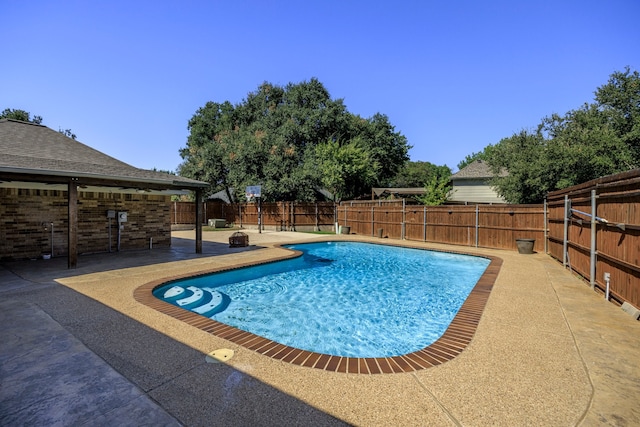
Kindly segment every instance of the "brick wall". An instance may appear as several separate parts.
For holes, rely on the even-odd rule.
[[[152,238],[154,246],[169,247],[171,242],[170,206],[170,197],[139,194],[92,193],[80,191],[78,197],[78,254],[102,252],[117,251],[118,224],[116,219],[111,219],[111,228],[106,214],[107,210],[124,211],[128,213],[128,220],[121,231],[120,250],[148,248]],[[68,223],[67,192],[54,190],[8,189],[2,188],[0,192],[0,259],[24,259],[41,257],[45,253],[51,253],[52,229],[53,223],[53,256],[66,256],[68,245]],[[111,229],[111,239],[109,239],[109,229]]]

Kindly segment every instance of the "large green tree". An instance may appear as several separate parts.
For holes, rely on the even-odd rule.
[[[554,179],[551,174],[544,171],[549,167],[548,158],[545,154],[545,142],[540,133],[524,130],[520,132],[502,140],[490,150],[489,162],[495,175],[499,175],[499,171],[503,168],[508,169],[509,174],[505,176],[498,176],[492,179],[491,183],[501,196],[510,203],[536,203],[543,200],[545,194],[553,186]]]
[[[568,112],[562,116],[555,114],[544,118],[535,130],[524,130],[486,148],[483,154],[496,174],[504,168],[509,172],[508,176],[497,176],[491,181],[495,188],[509,203],[540,203],[548,192],[574,185],[607,175],[629,170],[640,166],[640,74],[627,68],[622,72],[614,72],[607,83],[596,90],[594,102]]]
[[[361,192],[363,186],[369,188],[375,184],[381,168],[379,163],[374,159],[372,154],[364,147],[360,139],[357,138],[346,144],[341,144],[334,139],[315,146],[315,155],[308,158],[311,162],[310,168],[316,171],[320,184],[334,195],[334,200],[339,201]]]
[[[435,177],[449,180],[451,174],[451,170],[447,165],[439,166],[432,163],[423,161],[408,161],[399,169],[398,173],[384,186],[405,188],[410,187],[423,187]]]
[[[417,196],[417,200],[423,204],[429,206],[436,206],[441,205],[450,199],[452,185],[449,177],[445,177],[434,175],[425,183],[424,188],[425,191],[423,195]]]
[[[636,70],[632,71],[627,66],[624,71],[618,71],[613,73],[606,84],[598,88],[595,94],[596,104],[617,135],[619,135],[622,141],[631,151],[635,167],[639,167],[640,163],[640,73]]]
[[[318,189],[327,185],[323,172],[332,173],[331,186],[340,191],[340,198],[349,198],[369,193],[371,185],[395,175],[400,167],[408,158],[408,145],[405,137],[396,132],[386,116],[378,114],[369,119],[363,119],[348,112],[342,100],[333,100],[324,86],[316,78],[309,81],[296,84],[291,83],[283,87],[265,82],[239,104],[209,102],[197,111],[188,124],[190,132],[186,147],[179,151],[184,161],[179,168],[180,174],[211,183],[213,192],[224,188],[239,198],[247,185],[261,185],[264,200],[315,200]],[[362,162],[366,162],[367,171],[375,171],[375,180],[371,180],[370,172],[353,174],[353,170],[362,170]],[[340,173],[336,173],[335,166],[340,165]]]

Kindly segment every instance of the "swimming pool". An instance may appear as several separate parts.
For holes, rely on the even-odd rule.
[[[359,242],[322,242],[284,246],[303,253],[298,258],[171,282],[154,289],[153,294],[158,298],[231,326],[291,347],[312,352],[342,357],[371,358],[400,356],[425,348],[441,337],[490,263],[489,259],[473,256]]]

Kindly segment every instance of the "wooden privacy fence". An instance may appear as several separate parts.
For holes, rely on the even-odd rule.
[[[349,232],[356,234],[459,245],[516,250],[516,239],[523,238],[535,239],[534,251],[545,251],[545,217],[543,205],[456,205],[431,207],[407,204],[404,200],[343,202],[339,207],[331,203],[302,203],[294,202],[258,203],[227,204],[216,201],[203,203],[203,224],[207,224],[210,219],[224,219],[226,223],[242,227],[257,227],[260,207],[262,229],[307,231],[312,230],[333,231],[336,223],[343,228],[349,227]],[[174,202],[171,212],[171,224],[193,224],[195,220],[195,205],[190,202]]]
[[[547,198],[548,210],[548,253],[560,261],[563,265],[587,279],[594,290],[598,288],[604,292],[606,299],[612,298],[620,303],[627,302],[640,309],[640,168],[629,172],[605,177],[549,194]]]
[[[224,219],[226,223],[242,227],[257,227],[260,219],[262,227],[274,230],[323,231],[333,230],[336,221],[335,214],[335,205],[331,202],[308,203],[294,202],[254,203],[227,204],[217,201],[203,202],[203,224],[208,224],[210,219]],[[171,213],[171,224],[195,224],[195,204],[191,202],[173,202]]]
[[[274,203],[245,203],[235,205],[236,215],[234,223],[242,227],[261,225],[263,228],[284,231],[332,231],[335,223],[335,204],[331,202],[306,203],[298,202],[276,202]]]
[[[516,239],[524,238],[535,239],[534,250],[543,251],[545,239],[545,218],[543,205],[453,205],[435,206],[409,205],[401,200],[392,203],[381,203],[370,201],[365,203],[345,202],[338,209],[338,221],[340,226],[349,228],[352,233],[397,239],[414,240],[459,245],[504,249],[516,249]]]

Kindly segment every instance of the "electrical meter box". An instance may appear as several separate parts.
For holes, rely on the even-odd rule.
[[[116,218],[116,214],[115,210],[107,210],[107,218],[111,219],[115,219]]]
[[[127,222],[127,212],[118,212],[118,222],[120,223]]]

